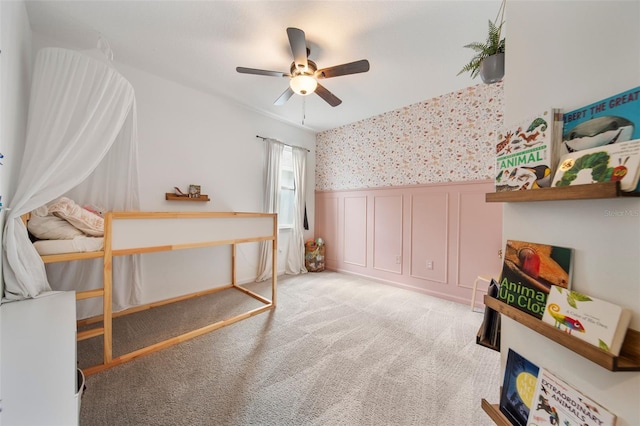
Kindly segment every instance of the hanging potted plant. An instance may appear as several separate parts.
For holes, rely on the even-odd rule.
[[[479,75],[484,83],[489,84],[495,83],[501,80],[504,75],[504,64],[505,38],[501,38],[502,29],[504,24],[504,0],[498,13],[501,22],[497,24],[498,16],[494,22],[489,20],[489,29],[486,43],[474,42],[463,46],[474,50],[476,54],[462,69],[457,75],[470,71],[472,79]]]

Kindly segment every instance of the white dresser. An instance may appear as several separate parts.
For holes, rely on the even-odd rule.
[[[75,292],[52,292],[42,297],[17,302],[3,303],[0,307],[1,340],[0,375],[0,395],[2,399],[2,411],[0,415],[0,424],[5,426],[24,425],[34,426],[39,425],[78,425],[76,346],[76,309]]]

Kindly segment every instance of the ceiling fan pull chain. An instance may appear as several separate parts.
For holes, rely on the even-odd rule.
[[[302,102],[302,125],[304,125],[306,117],[306,97],[303,97]]]

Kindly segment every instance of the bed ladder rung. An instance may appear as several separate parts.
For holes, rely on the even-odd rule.
[[[76,300],[82,300],[90,298],[101,297],[104,295],[104,290],[105,289],[101,288],[100,289],[88,290],[86,291],[76,292]]]
[[[104,330],[103,326],[98,328],[93,328],[89,330],[82,331],[78,331],[77,334],[77,340],[80,341],[99,336],[104,334]]]

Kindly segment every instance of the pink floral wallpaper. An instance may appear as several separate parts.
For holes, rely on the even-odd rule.
[[[495,156],[496,131],[503,125],[503,82],[491,85],[481,84],[392,111],[338,128],[319,133],[316,140],[316,190],[339,190],[493,179]]]

